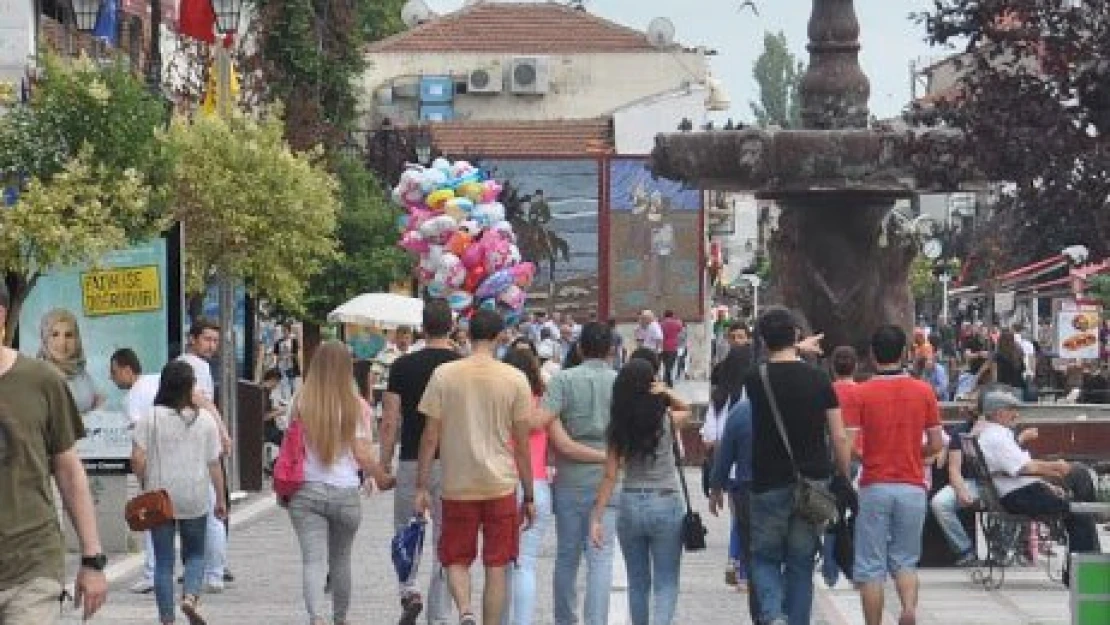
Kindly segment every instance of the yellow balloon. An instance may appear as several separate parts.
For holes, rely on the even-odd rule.
[[[468,198],[475,203],[479,203],[483,193],[483,187],[481,183],[475,182],[467,182],[460,185],[457,189],[457,195]]]
[[[443,210],[444,204],[449,200],[455,197],[455,195],[453,191],[449,189],[440,189],[429,194],[426,199],[426,204],[434,210],[439,211]]]

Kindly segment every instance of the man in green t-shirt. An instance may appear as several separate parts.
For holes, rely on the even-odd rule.
[[[85,434],[81,420],[63,377],[47,363],[21,355],[0,343],[0,623],[7,625],[49,625],[59,620],[64,570],[64,546],[50,484],[52,474],[80,541],[82,559],[75,585],[75,602],[84,608],[84,619],[88,619],[104,604],[108,587],[103,571],[106,561],[102,553],[96,525],[94,507],[85,471],[74,445]],[[4,329],[9,305],[8,291],[0,280],[0,338]]]

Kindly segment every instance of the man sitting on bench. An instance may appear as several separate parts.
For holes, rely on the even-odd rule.
[[[1018,419],[1019,400],[1011,393],[1001,390],[992,390],[987,392],[982,401],[984,415],[988,421],[983,425],[978,437],[980,448],[999,495],[1001,504],[1007,512],[1034,517],[1059,516],[1063,518],[1069,541],[1069,551],[1075,553],[1099,553],[1100,548],[1094,516],[1087,514],[1074,514],[1069,506],[1071,501],[1090,502],[1095,500],[1095,489],[1090,470],[1082,464],[1058,460],[1052,461],[1034,460],[1028,452],[1020,447],[1011,429]]]

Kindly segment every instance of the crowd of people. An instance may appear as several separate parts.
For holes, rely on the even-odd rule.
[[[735,321],[720,324],[723,341],[702,436],[711,454],[704,471],[711,512],[720,512],[727,492],[734,522],[725,581],[749,592],[749,609],[754,623],[778,625],[809,623],[815,563],[820,560],[825,581],[832,587],[842,570],[859,589],[866,625],[882,623],[884,582],[891,577],[902,605],[899,625],[915,624],[918,586],[915,570],[921,557],[923,524],[931,507],[960,566],[979,566],[976,551],[959,518],[959,511],[978,502],[978,489],[961,458],[960,434],[976,436],[1005,511],[1045,519],[1062,518],[1072,554],[1100,551],[1094,516],[1072,513],[1070,503],[1096,500],[1091,469],[1075,462],[1035,460],[1024,447],[1038,436],[1035,428],[1016,429],[1024,389],[1021,372],[1013,356],[1018,344],[1014,333],[1002,331],[997,349],[971,341],[967,357],[995,364],[1001,379],[981,377],[960,396],[968,401],[966,422],[951,430],[942,428],[937,385],[920,371],[924,336],[909,341],[901,327],[883,326],[874,333],[866,362],[851,346],[836,347],[826,362],[828,374],[816,365],[817,345],[801,340],[803,324],[788,310],[772,307],[758,319],[754,346],[745,324]],[[825,491],[835,504],[823,523],[811,521],[799,507],[800,487]],[[934,466],[947,472],[948,484],[934,489],[931,481]]]
[[[669,625],[677,613],[687,516],[679,434],[691,419],[691,407],[670,388],[681,362],[685,329],[672,313],[640,315],[630,351],[611,323],[549,320],[541,313],[511,331],[496,312],[481,310],[460,326],[446,302],[432,299],[424,306],[421,337],[400,331],[385,369],[379,421],[346,344],[324,341],[302,379],[291,332],[276,352],[278,368],[264,378],[270,389],[298,380],[280,428],[274,406],[266,413],[282,455],[299,453],[302,475],[293,493],[280,497],[301,550],[305,613],[311,625],[346,625],[352,598],[352,548],[362,520],[364,490],[393,491],[395,530],[431,523],[431,582],[425,593],[412,574],[398,575],[397,613],[387,620],[414,625],[422,615],[431,623],[505,625],[537,623],[537,596],[550,591],[554,623],[608,624],[615,548],[619,544],[627,568],[629,614],[633,625]],[[885,581],[891,577],[902,605],[899,625],[915,624],[923,524],[931,508],[946,533],[958,564],[975,565],[977,555],[957,515],[976,500],[978,487],[961,463],[958,433],[975,435],[1008,512],[1063,517],[1072,552],[1099,551],[1094,518],[1071,512],[1070,502],[1094,500],[1091,472],[1080,464],[1034,459],[1024,447],[1037,431],[1015,432],[1024,387],[1003,383],[1021,379],[1018,335],[1001,332],[996,347],[966,344],[967,357],[992,363],[998,379],[981,377],[968,393],[979,401],[955,432],[942,428],[937,386],[916,367],[925,345],[894,325],[876,329],[866,355],[838,346],[822,363],[821,335],[806,336],[803,322],[790,310],[771,306],[751,328],[737,320],[721,324],[708,410],[701,434],[709,452],[701,485],[714,515],[728,508],[733,519],[725,580],[746,592],[752,621],[761,625],[809,624],[816,562],[831,585],[842,571],[859,588],[866,625],[882,623]],[[147,532],[145,572],[133,590],[153,593],[160,623],[173,623],[179,609],[192,625],[203,624],[201,594],[221,591],[233,578],[227,568],[227,492],[222,460],[232,444],[214,398],[209,361],[216,355],[220,328],[201,319],[190,328],[187,353],[148,374],[132,349],[111,355],[111,380],[127,394],[126,411],[134,422],[132,468],[144,491],[166,490],[173,505],[173,520]],[[88,619],[105,602],[107,584],[88,483],[73,444],[84,432],[74,394],[51,364],[0,346],[0,575],[0,622],[18,625],[55,623],[62,589],[62,545],[49,481],[54,480],[78,535],[82,558],[73,593]],[[545,536],[552,532],[557,546],[553,576],[540,580],[536,565]],[[485,574],[480,609],[472,601],[471,569],[480,549]],[[929,499],[933,465],[946,467],[949,480]],[[174,591],[174,562],[184,562],[181,593]],[[0,329],[10,303],[0,291]],[[579,569],[585,559],[586,583],[580,598]]]

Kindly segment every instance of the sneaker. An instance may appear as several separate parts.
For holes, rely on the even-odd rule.
[[[182,599],[180,606],[182,611],[187,618],[190,625],[206,625],[205,619],[200,615],[198,607],[199,605],[199,598],[195,595],[185,595]]]
[[[129,589],[130,592],[136,594],[147,594],[153,591],[154,587],[152,580],[141,578],[132,585]]]
[[[408,594],[401,599],[402,613],[397,625],[415,625],[418,617],[421,613],[423,609],[422,597],[418,594]]]
[[[470,613],[466,613],[461,616],[460,620],[459,625],[477,625],[477,621],[475,616]]]
[[[731,586],[736,586],[738,582],[737,574],[735,570],[730,568],[726,570],[724,576],[726,585]]]
[[[209,579],[204,586],[204,592],[212,594],[218,594],[223,592],[226,588],[222,579]]]
[[[230,569],[225,569],[223,576],[223,583],[228,584],[234,583],[235,579],[234,575],[231,573]]]

